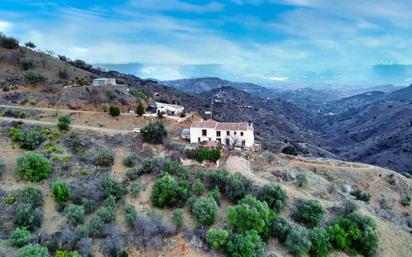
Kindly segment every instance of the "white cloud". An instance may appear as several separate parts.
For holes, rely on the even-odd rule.
[[[267,77],[266,79],[274,81],[287,81],[288,79],[288,77],[277,76],[273,76],[271,77]]]
[[[0,20],[0,31],[5,32],[7,32],[12,26],[12,24],[11,23],[6,21]]]
[[[210,12],[214,12],[223,10],[224,6],[223,4],[216,2],[210,2],[204,5],[192,4],[185,2],[177,0],[135,0],[130,2],[132,7],[142,8],[146,9],[155,10],[170,10],[177,11],[192,12],[199,13]]]

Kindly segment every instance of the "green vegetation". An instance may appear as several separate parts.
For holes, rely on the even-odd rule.
[[[229,254],[229,256],[236,257],[265,257],[265,245],[261,238],[255,230],[250,230],[245,233],[233,234],[230,236],[227,245],[227,251]]]
[[[164,139],[167,137],[167,132],[164,126],[161,122],[151,122],[143,128],[141,132],[143,137],[143,140],[149,143],[156,144],[162,144]]]
[[[78,156],[82,156],[84,155],[87,142],[85,141],[78,131],[71,131],[68,135],[66,140],[65,143],[72,153],[78,155]]]
[[[192,192],[196,194],[197,195],[201,195],[205,190],[205,186],[201,180],[199,179],[195,179],[192,184]]]
[[[76,251],[65,251],[67,250],[63,251],[59,250],[55,253],[54,257],[81,257],[81,255]]]
[[[134,153],[133,153],[129,155],[124,158],[122,162],[124,166],[128,167],[130,168],[135,166],[138,162],[138,156]]]
[[[201,163],[202,162],[206,160],[210,161],[215,162],[221,158],[221,153],[219,149],[214,149],[210,150],[206,148],[198,148],[200,149],[186,151],[186,155],[189,159],[193,159]]]
[[[184,223],[183,214],[183,210],[181,209],[174,209],[172,213],[172,217],[171,219],[173,224],[175,224],[178,230],[182,228]]]
[[[32,152],[27,152],[22,156],[17,158],[16,172],[17,176],[25,180],[29,180],[30,181],[35,182],[39,181],[48,177],[52,170],[52,165],[50,161],[45,158],[40,154]]]
[[[125,174],[128,179],[131,180],[136,180],[141,174],[142,176],[142,170],[137,168],[130,168],[132,169],[127,169]]]
[[[360,190],[362,189],[356,188],[357,189],[353,190],[350,194],[354,196],[357,200],[360,200],[365,202],[369,202],[371,196],[370,193]]]
[[[14,223],[19,226],[28,228],[28,229],[32,230],[37,227],[40,227],[43,217],[43,213],[41,209],[40,208],[36,208],[30,204],[26,203],[19,203],[16,208],[15,216],[14,219]]]
[[[140,102],[137,104],[136,110],[136,114],[139,116],[143,116],[143,115],[145,112],[143,104]]]
[[[285,242],[285,245],[294,256],[298,257],[302,256],[307,253],[308,253],[311,248],[312,244],[310,238],[309,232],[305,229],[300,227],[296,227],[290,231]]]
[[[125,215],[126,224],[131,228],[133,228],[136,220],[138,216],[137,212],[134,206],[130,204],[127,204],[124,208],[123,210]]]
[[[0,46],[1,46],[8,49],[14,49],[19,48],[19,41],[16,39],[12,37],[8,37],[1,33],[0,34]]]
[[[216,229],[212,228],[213,229],[209,229],[206,235],[206,239],[209,244],[216,250],[220,249],[226,245],[229,234],[226,230],[220,228]]]
[[[5,164],[3,160],[1,158],[0,161],[0,176],[4,173],[5,169]]]
[[[195,219],[196,224],[198,227],[203,226],[208,226],[212,225],[215,221],[215,220],[217,213],[218,207],[216,203],[213,199],[214,198],[205,197],[201,197],[197,198],[194,202],[192,206],[191,211]]]
[[[31,70],[30,70],[23,72],[23,77],[26,82],[32,84],[36,84],[44,82],[47,80],[47,76],[46,78],[42,73]]]
[[[38,244],[29,244],[20,249],[19,250],[17,253],[17,257],[49,257],[49,253],[47,248],[42,246]]]
[[[55,182],[52,187],[52,191],[54,198],[57,203],[60,203],[68,201],[70,198],[70,190],[68,186],[64,181],[59,180]]]
[[[120,182],[117,181],[109,177],[104,177],[101,182],[100,185],[103,192],[104,197],[107,197],[112,196],[116,199],[120,199],[123,195],[127,193],[127,191]]]
[[[226,187],[227,198],[233,202],[237,202],[248,194],[250,193],[250,191],[252,184],[249,180],[240,173],[236,172],[235,174],[232,174],[228,177]]]
[[[100,217],[96,216],[97,217],[92,218],[89,223],[88,222],[86,229],[87,227],[87,234],[92,237],[96,237],[96,236],[100,235],[103,229],[104,224]]]
[[[30,41],[29,41],[25,43],[25,46],[31,49],[35,49],[36,47],[36,45]]]
[[[130,193],[133,198],[137,198],[139,196],[141,189],[141,185],[137,183],[132,183],[134,184],[130,184],[129,189]]]
[[[143,99],[147,100],[150,96],[145,92],[141,90],[133,88],[134,89],[130,89],[129,94],[133,96],[139,100],[139,99]]]
[[[120,108],[117,106],[110,106],[109,108],[109,112],[111,116],[116,117],[120,115]]]
[[[227,170],[223,169],[219,169],[219,170],[212,172],[208,173],[207,178],[209,185],[210,189],[211,188],[217,187],[220,191],[220,192],[224,192],[226,190],[229,173]]]
[[[214,199],[217,204],[220,205],[220,202],[221,194],[218,187],[216,186],[209,192],[208,196]]]
[[[70,125],[71,123],[71,119],[70,115],[62,115],[58,117],[57,127],[61,130],[67,130],[65,131],[69,130]]]
[[[407,195],[403,196],[402,195],[400,202],[401,205],[405,207],[407,207],[411,205],[411,196]],[[1,170],[1,161],[0,163],[0,172]],[[0,173],[1,175],[1,171]]]
[[[269,184],[265,185],[258,190],[257,196],[258,200],[267,202],[270,208],[277,212],[281,210],[287,204],[288,198],[286,191],[278,185],[271,183],[273,184]]]
[[[286,219],[282,216],[278,215],[272,222],[270,225],[270,232],[272,236],[277,237],[280,242],[283,243],[286,241],[288,235],[292,229],[292,227]]]
[[[21,247],[27,244],[28,243],[31,236],[31,233],[26,228],[22,227],[18,227],[10,234],[9,241],[11,245],[17,247]]]
[[[292,212],[292,216],[295,221],[305,224],[307,226],[312,228],[317,226],[325,215],[325,211],[321,204],[318,200],[302,200],[297,202]]]
[[[70,224],[75,225],[82,223],[84,219],[85,213],[84,207],[82,206],[71,204],[65,208],[64,211],[64,215],[67,219]]]
[[[153,205],[161,208],[165,206],[173,207],[174,206],[181,206],[185,203],[189,196],[189,186],[187,182],[176,177],[166,174],[157,180],[153,185],[150,198]]]
[[[29,150],[33,150],[37,148],[40,144],[44,142],[45,138],[42,134],[40,130],[33,128],[27,129],[29,130],[24,130],[21,126],[17,126],[17,127],[10,129],[9,135],[11,139],[15,142],[19,143],[19,146],[24,149]]]
[[[296,185],[299,187],[304,187],[308,182],[306,174],[300,174],[296,176]]]
[[[114,161],[114,154],[111,150],[107,149],[101,149],[96,152],[94,157],[93,164],[97,166],[109,166],[113,165]]]
[[[330,242],[330,237],[328,231],[322,228],[315,228],[311,231],[310,236],[312,244],[310,250],[310,252],[311,256],[326,257],[331,250],[332,250],[332,246]]]
[[[28,70],[34,68],[34,65],[33,60],[29,59],[24,59],[19,62],[19,63],[23,70],[27,71]]]

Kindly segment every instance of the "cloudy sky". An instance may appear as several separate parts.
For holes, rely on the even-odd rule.
[[[255,82],[263,84],[295,83],[299,84],[376,85],[391,83],[406,86],[412,82],[412,16],[409,11],[412,7],[412,0],[253,0],[203,1],[173,0],[137,0],[123,1],[69,0],[63,1],[35,0],[0,0],[0,31],[24,41],[32,41],[41,49],[47,49],[74,59],[79,58],[94,64],[103,64],[148,78],[171,79],[205,76],[219,76],[231,80]]]

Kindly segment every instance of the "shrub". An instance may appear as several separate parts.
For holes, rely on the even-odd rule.
[[[260,188],[258,192],[257,197],[260,201],[264,201],[267,202],[270,208],[277,212],[281,210],[287,203],[288,199],[288,196],[286,192],[283,188],[278,185],[274,184],[267,184]]]
[[[100,217],[96,216],[97,217],[92,218],[88,224],[87,225],[87,231],[90,236],[94,237],[98,236],[102,233],[103,227],[103,222]]]
[[[181,209],[174,209],[172,213],[172,217],[171,219],[173,223],[174,224],[175,224],[177,229],[181,229],[182,228],[184,223],[183,214],[183,210]]]
[[[115,117],[120,115],[120,108],[117,106],[110,106],[109,108],[109,112],[111,116]]]
[[[104,197],[107,197],[112,196],[116,198],[114,199],[120,199],[127,191],[123,186],[123,185],[115,180],[109,177],[104,177],[101,182],[100,185],[103,192]]]
[[[405,207],[406,207],[410,206],[411,202],[411,196],[407,195],[404,196],[403,195],[400,201],[400,204]],[[0,164],[0,171],[1,169],[1,162]]]
[[[360,200],[365,202],[369,202],[371,196],[370,193],[360,190],[362,189],[356,188],[357,189],[353,190],[350,194],[354,196],[357,200]]]
[[[37,48],[36,47],[36,45],[30,41],[29,41],[25,43],[25,46],[31,49]]]
[[[136,114],[139,116],[143,116],[143,115],[145,112],[144,107],[141,102],[139,102],[136,108]]]
[[[25,180],[29,180],[33,182],[39,181],[48,177],[52,170],[52,165],[50,161],[45,158],[40,154],[32,152],[27,152],[22,156],[17,159],[16,172],[17,176]]]
[[[16,39],[12,37],[8,37],[0,33],[0,45],[5,48],[10,49],[14,49],[19,48],[19,41]]]
[[[32,70],[28,70],[23,73],[23,77],[26,82],[32,84],[37,84],[46,81],[47,79],[43,74]]]
[[[229,254],[229,256],[238,257],[265,257],[265,247],[264,243],[256,231],[252,230],[244,233],[236,234],[232,234],[229,238],[227,245],[227,251]]]
[[[27,244],[28,243],[31,236],[31,233],[25,228],[24,227],[20,228],[18,227],[10,234],[9,241],[11,245],[17,247],[21,247]]]
[[[292,227],[287,220],[287,219],[282,216],[278,215],[272,222],[270,225],[270,231],[271,235],[277,237],[280,242],[283,243],[286,241],[287,237],[290,232],[292,228]]]
[[[314,227],[318,225],[324,216],[325,215],[325,211],[321,204],[318,200],[302,200],[297,202],[292,212],[292,215],[293,219],[304,224],[309,227]]]
[[[286,242],[285,240],[285,245],[294,256],[298,257],[308,253],[311,248],[311,243],[309,234],[307,230],[299,227],[296,228],[291,230],[287,237]]]
[[[348,215],[352,213],[358,209],[359,208],[357,204],[352,201],[346,201],[341,205],[343,206],[338,207],[338,210],[337,210],[340,215]]]
[[[142,174],[142,170],[137,168],[130,168],[132,169],[127,169],[125,173],[126,177],[130,180],[135,180]]]
[[[5,168],[5,164],[3,160],[1,158],[0,161],[0,176],[1,176],[3,172],[4,174]]]
[[[135,227],[134,226],[134,224],[137,218],[137,212],[134,206],[130,204],[127,204],[124,208],[123,210],[125,215],[126,224],[131,228]]]
[[[38,207],[43,205],[43,195],[41,190],[40,189],[29,186],[20,191],[18,195],[19,195],[20,201],[23,203],[29,204],[33,207]]]
[[[68,130],[70,126],[71,122],[71,118],[70,115],[62,115],[58,117],[57,127],[61,130]]]
[[[203,183],[200,179],[195,179],[195,180],[192,184],[192,192],[196,194],[196,195],[200,195],[205,191],[205,187]]]
[[[141,188],[140,184],[136,183],[132,183],[134,184],[130,184],[129,189],[130,193],[133,198],[137,198],[139,196],[141,189]]]
[[[109,166],[113,165],[114,161],[114,155],[112,151],[108,149],[101,149],[100,151],[99,149],[95,156],[93,162],[94,165],[99,166]]]
[[[53,185],[52,191],[54,198],[56,202],[61,203],[66,201],[70,199],[70,190],[68,186],[64,181],[58,180]]]
[[[105,223],[110,223],[114,221],[116,217],[115,209],[114,208],[106,207],[101,207],[97,212],[97,216]]]
[[[34,66],[33,60],[29,59],[25,59],[20,61],[20,65],[22,68],[22,69],[26,71],[33,68]]]
[[[289,145],[285,147],[280,151],[284,154],[296,156],[299,154],[298,149],[293,145]]]
[[[203,226],[209,226],[213,224],[215,220],[218,208],[216,203],[212,198],[206,197],[198,197],[194,202],[191,211],[195,218],[196,224],[198,227]]]
[[[47,248],[42,246],[38,244],[29,244],[20,249],[19,250],[17,253],[17,257],[49,257],[49,253]]]
[[[9,205],[10,205],[14,204],[16,200],[14,196],[13,195],[9,195],[5,197],[5,201],[4,202]]]
[[[31,204],[25,203],[21,203],[17,205],[14,219],[14,223],[19,226],[25,227],[31,230],[32,230],[37,227],[40,227],[43,217],[43,213],[41,209],[39,208],[34,208]]]
[[[85,211],[83,206],[76,205],[72,204],[71,204],[65,208],[64,211],[64,215],[67,219],[70,224],[75,225],[76,225],[83,222],[85,214]]]
[[[228,219],[230,226],[235,227],[237,232],[243,233],[250,230],[254,230],[265,238],[269,237],[269,226],[275,217],[275,213],[271,210],[266,202],[259,201],[254,197],[248,194],[244,199],[240,200],[238,204],[234,207],[229,208],[228,213]]]
[[[21,148],[28,150],[33,150],[37,148],[40,144],[44,142],[45,138],[44,137],[38,129],[32,128],[25,130],[18,126],[19,127],[13,128],[10,130],[9,135],[13,141],[17,142]]]
[[[134,153],[133,153],[129,155],[124,158],[122,162],[124,166],[128,167],[130,167],[128,168],[133,167],[137,164],[138,160],[138,156]]]
[[[179,179],[170,175],[165,175],[157,180],[153,185],[150,198],[153,205],[157,207],[161,207],[168,206],[170,207],[175,206],[180,206],[184,204],[189,196],[189,186],[187,182]]]
[[[236,172],[235,174],[232,174],[228,177],[225,192],[226,190],[227,196],[232,202],[236,202],[241,199],[250,192],[250,191],[252,184],[249,180],[240,173]]]
[[[54,257],[81,257],[81,255],[76,251],[63,251],[59,250],[55,253]]]
[[[143,140],[149,143],[158,144],[162,144],[164,139],[167,137],[167,132],[163,124],[159,122],[152,122],[145,126],[141,132],[143,137]]]
[[[306,185],[308,182],[306,174],[300,174],[296,176],[296,184],[298,187],[302,187]]]
[[[221,158],[221,153],[219,149],[216,149],[210,150],[206,148],[200,148],[192,152],[186,152],[186,156],[191,159],[194,159],[200,163],[206,160],[208,160],[214,162],[215,162]]]
[[[225,192],[224,191],[226,188],[229,175],[229,173],[227,170],[223,169],[216,170],[218,171],[208,173],[207,179],[208,179],[209,188],[211,188],[218,187],[221,192]]]
[[[208,196],[214,199],[217,204],[220,205],[220,202],[221,194],[217,186],[215,187],[209,192]]]
[[[216,250],[217,250],[226,246],[227,240],[229,235],[227,231],[221,228],[216,229],[212,228],[213,229],[209,229],[206,235],[206,239],[209,244],[210,245]]]
[[[331,250],[332,250],[332,246],[330,242],[330,239],[328,231],[322,228],[315,228],[311,231],[310,236],[312,244],[310,250],[310,252],[311,256],[324,257],[326,257]]]
[[[78,154],[76,155],[82,156],[85,152],[85,148],[87,144],[87,143],[82,137],[78,131],[71,131],[68,135],[68,136],[65,142],[66,144],[73,154]]]

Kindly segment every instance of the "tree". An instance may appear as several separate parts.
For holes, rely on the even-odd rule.
[[[40,130],[35,128],[31,128],[27,130],[24,130],[21,126],[17,126],[17,127],[10,129],[9,135],[13,141],[18,142],[21,148],[29,150],[33,150],[37,148],[45,139]]]
[[[265,257],[265,247],[264,243],[258,234],[255,230],[251,230],[244,233],[234,234],[230,235],[227,245],[227,251],[229,254],[229,256],[236,257]]]
[[[271,210],[266,202],[259,201],[254,197],[248,194],[244,199],[240,200],[236,206],[229,208],[227,218],[228,216],[229,225],[234,228],[240,233],[244,233],[250,230],[254,230],[260,235],[266,238],[269,236],[269,226],[275,218],[275,213]]]
[[[288,200],[288,196],[286,192],[283,188],[276,184],[271,183],[273,184],[267,184],[260,188],[258,192],[257,197],[260,201],[265,201],[268,203],[269,207],[273,209],[274,211],[278,212],[286,205]]]
[[[311,228],[317,226],[325,215],[325,211],[321,204],[318,200],[302,200],[297,202],[292,212],[292,215],[293,219],[306,225]]]
[[[226,246],[227,240],[229,235],[227,231],[221,228],[216,229],[212,228],[210,229],[209,229],[206,235],[206,239],[209,244],[216,250]]]
[[[167,174],[157,180],[153,185],[150,198],[153,205],[161,208],[165,206],[173,207],[174,206],[180,206],[184,204],[189,196],[189,186],[187,182],[180,179]]]
[[[292,227],[286,219],[287,218],[281,217],[283,216],[278,215],[272,222],[270,225],[270,231],[272,236],[277,237],[280,242],[283,243],[286,241],[288,235],[292,229]]]
[[[0,33],[0,45],[5,48],[10,49],[15,49],[19,47],[19,41],[16,39],[12,37],[6,37],[4,34]]]
[[[227,197],[233,202],[237,202],[250,192],[250,191],[252,184],[249,180],[240,173],[236,172],[235,174],[231,174],[228,178],[227,180],[226,189]]]
[[[29,180],[33,182],[39,181],[48,177],[52,170],[52,166],[51,162],[39,154],[28,151],[22,156],[17,159],[16,172],[17,176],[25,180]]]
[[[103,192],[104,197],[107,197],[112,196],[116,199],[120,199],[127,191],[125,187],[119,182],[109,177],[104,177],[101,182],[100,185]]]
[[[308,253],[311,248],[311,244],[310,237],[308,231],[303,228],[299,227],[296,228],[291,230],[291,231],[288,235],[286,240],[285,245],[289,250],[295,257],[299,257],[307,253]]]
[[[164,139],[167,137],[167,132],[164,126],[161,122],[151,122],[142,129],[144,130],[141,131],[143,138],[144,141],[155,144],[162,144]]]
[[[115,117],[120,115],[120,108],[117,106],[110,106],[109,108],[109,112],[111,116]]]
[[[50,257],[49,253],[47,248],[42,246],[38,244],[29,244],[18,250],[17,257]]]
[[[21,247],[27,244],[28,243],[31,236],[31,233],[24,227],[18,227],[10,234],[9,241],[11,245],[17,247]]]
[[[322,228],[315,228],[311,231],[310,236],[312,244],[310,250],[310,252],[311,256],[324,257],[326,257],[331,250],[332,250],[332,246],[330,242],[330,239],[328,231]]]
[[[218,208],[216,203],[213,198],[205,197],[204,198],[203,196],[196,199],[193,204],[191,211],[193,214],[195,218],[196,224],[198,227],[203,226],[209,226],[213,224],[215,220],[217,213]]]
[[[58,180],[53,185],[52,191],[56,202],[61,203],[66,201],[70,199],[70,190],[68,186],[64,181]]]
[[[76,225],[83,222],[85,213],[84,207],[82,206],[71,204],[65,208],[64,211],[64,215],[67,219],[70,224],[75,225]]]
[[[173,224],[175,224],[177,229],[181,229],[182,228],[184,223],[183,214],[183,210],[181,209],[174,209],[172,213],[172,219]]]
[[[43,213],[41,209],[39,208],[34,208],[31,204],[25,203],[21,203],[17,205],[14,219],[14,223],[17,225],[28,228],[28,229],[32,230],[37,227],[40,227],[43,217]]]
[[[143,116],[143,115],[145,112],[143,104],[140,102],[139,102],[136,108],[136,114],[139,116]]]
[[[192,185],[192,192],[196,194],[196,195],[200,195],[205,191],[205,187],[203,183],[200,179],[195,179],[195,180]]]
[[[35,49],[36,47],[36,45],[30,41],[29,41],[25,43],[25,46],[31,49]]]
[[[68,115],[61,115],[60,117],[59,115],[57,126],[60,130],[68,130],[71,123],[71,117]]]

